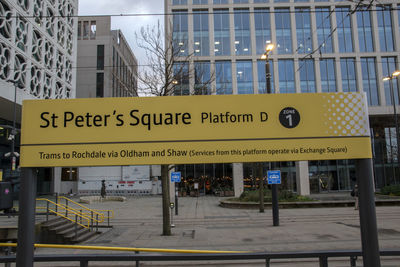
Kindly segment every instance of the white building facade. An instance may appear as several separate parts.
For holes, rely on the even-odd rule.
[[[0,27],[0,126],[0,148],[0,167],[3,171],[3,180],[9,180],[16,184],[19,177],[18,169],[12,172],[10,159],[4,155],[10,151],[11,142],[9,143],[10,127],[13,123],[14,111],[14,95],[16,91],[16,127],[20,129],[21,113],[21,104],[23,99],[51,99],[74,98],[76,93],[76,58],[77,36],[76,38],[78,0],[27,0],[23,1],[11,0],[0,0],[0,14],[1,18]],[[39,170],[38,192],[46,193],[51,191],[54,184],[54,173],[52,168]],[[19,152],[19,135],[16,135],[15,150]]]

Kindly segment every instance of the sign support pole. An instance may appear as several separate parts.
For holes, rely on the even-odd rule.
[[[273,222],[273,226],[279,226],[279,213],[278,196],[278,186],[277,184],[273,184],[271,185],[272,195],[272,204]]]
[[[373,178],[372,159],[356,159],[356,174],[359,191],[359,207],[360,225],[362,246],[363,262],[363,266],[368,267],[381,267],[378,238],[374,192],[373,183]]]
[[[175,181],[175,215],[178,215],[178,185]]]
[[[35,237],[35,216],[36,196],[37,174],[35,168],[22,168],[22,172],[20,184],[19,201],[18,235],[17,253],[16,264],[17,267],[26,267],[33,266],[34,247]]]

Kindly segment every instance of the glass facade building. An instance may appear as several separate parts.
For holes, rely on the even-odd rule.
[[[189,54],[193,53],[196,61],[206,62],[210,65],[209,72],[216,76],[206,93],[215,94],[258,94],[266,92],[265,61],[260,59],[264,51],[266,43],[270,41],[277,46],[269,55],[271,75],[272,93],[355,92],[365,92],[368,100],[374,164],[375,185],[378,189],[392,183],[400,183],[400,170],[397,164],[397,148],[392,99],[399,110],[399,81],[395,79],[383,83],[382,78],[389,75],[399,68],[400,46],[400,3],[396,1],[387,1],[383,4],[378,2],[366,5],[348,1],[300,0],[189,0],[185,1],[165,0],[167,14],[184,14],[188,30]],[[278,164],[283,173],[284,188],[299,192],[298,179],[308,179],[310,193],[351,190],[355,177],[354,161],[348,160],[333,160],[335,161],[283,162]],[[180,166],[180,170],[189,170],[194,179],[221,173],[226,177],[241,176],[245,189],[250,186],[254,177],[252,163],[236,164],[227,167],[223,164]],[[198,41],[211,52],[203,54],[196,51]],[[299,168],[307,168],[308,177],[299,177]],[[197,79],[194,88],[188,88],[189,94],[195,94]],[[174,33],[177,26],[173,25]],[[173,17],[173,23],[178,20]]]

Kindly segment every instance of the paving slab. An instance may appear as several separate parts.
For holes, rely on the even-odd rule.
[[[328,250],[361,249],[361,243],[359,221],[359,211],[351,207],[280,209],[280,226],[274,227],[272,223],[272,211],[267,208],[263,214],[257,210],[231,209],[219,207],[221,197],[185,197],[179,198],[179,216],[173,215],[174,228],[172,228],[172,236],[162,236],[162,200],[160,196],[141,197],[128,197],[126,202],[111,202],[93,203],[87,206],[97,209],[114,209],[115,217],[112,221],[113,228],[106,231],[101,235],[84,243],[84,245],[123,247],[179,249],[222,250],[268,252]],[[400,249],[400,206],[384,206],[376,208],[380,249]],[[214,262],[202,263],[176,263],[160,262],[144,263],[140,266],[178,266],[207,264],[205,266],[265,266],[265,262],[242,262],[218,263]],[[52,249],[36,249],[36,253],[46,254],[115,253],[115,252],[70,250]],[[318,262],[314,260],[303,262],[276,262],[273,266],[318,266]],[[400,258],[390,258],[383,261],[383,266],[400,266]],[[115,264],[121,266],[128,263],[100,263],[93,263],[93,266],[110,266]],[[333,261],[329,266],[349,266],[349,262]],[[43,264],[34,266],[59,266],[52,263],[52,265]],[[362,266],[361,262],[356,266]]]

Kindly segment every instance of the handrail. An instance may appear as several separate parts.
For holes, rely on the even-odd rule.
[[[89,211],[89,214],[91,214],[91,212],[98,215],[101,219],[98,221],[99,223],[104,222],[104,214],[101,213],[94,209],[91,209],[81,204],[63,196],[57,196],[58,199],[63,199],[67,201],[68,204],[70,202],[80,207],[84,210]],[[70,207],[72,209],[79,211],[79,209],[77,209]]]
[[[52,244],[47,244],[38,243],[34,244],[34,248],[52,248],[71,249],[94,250],[122,251],[146,252],[154,252],[177,253],[198,253],[202,254],[204,253],[208,254],[213,253],[248,253],[251,251],[229,251],[207,250],[196,250],[174,249],[148,248],[119,247],[95,246],[70,245]],[[17,247],[17,243],[0,243],[0,247]]]
[[[91,209],[77,202],[63,196],[57,196],[58,199],[65,199],[68,204],[70,202],[80,207],[84,210],[88,211],[89,212],[84,214],[92,215],[91,214],[91,212],[98,215],[101,218],[98,220],[94,219],[94,220],[99,222],[100,223],[104,222],[105,219],[110,219],[114,218],[114,211],[112,210],[107,210]],[[82,212],[78,209],[74,208],[71,207],[72,209]],[[109,215],[111,212],[111,216]],[[106,214],[107,212],[107,216]]]
[[[75,215],[75,216],[80,218],[81,221],[84,220],[87,222],[87,225],[81,223],[68,217],[68,215],[65,215],[57,210],[50,209],[49,207],[44,207],[36,206],[37,209],[45,209],[49,212],[53,213],[56,215],[66,219],[79,225],[83,227],[88,229],[90,226],[90,218],[86,216],[71,209],[69,209],[63,205],[61,205],[50,200],[45,198],[38,198],[35,200],[40,201],[45,201],[45,202],[53,204],[56,207],[62,208],[66,210],[67,211],[71,214]]]
[[[102,261],[135,262],[138,267],[141,261],[207,261],[214,260],[219,261],[248,260],[264,260],[267,267],[270,266],[270,261],[276,259],[298,259],[315,258],[319,260],[319,267],[328,267],[328,258],[349,257],[350,262],[350,266],[355,267],[358,257],[362,256],[362,250],[338,250],[334,251],[322,251],[278,252],[250,252],[226,253],[219,251],[220,253],[201,253],[196,252],[192,254],[185,253],[177,254],[158,254],[154,255],[148,254],[96,254],[50,255],[34,255],[33,262],[80,262],[80,266],[88,266],[89,261]],[[400,250],[380,250],[380,256],[400,256]],[[16,255],[4,256],[0,257],[0,263],[8,263],[16,261]],[[0,246],[13,247],[17,245],[16,243],[0,243]],[[43,244],[35,244],[35,247],[45,247],[49,246],[53,247],[55,245]]]

